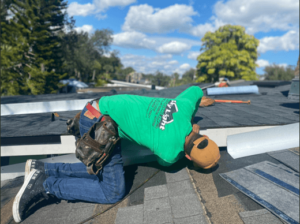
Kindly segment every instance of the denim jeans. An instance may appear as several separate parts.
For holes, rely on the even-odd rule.
[[[46,191],[60,199],[69,200],[77,200],[105,204],[109,204],[119,202],[125,195],[125,184],[123,164],[121,153],[121,145],[119,141],[110,157],[105,162],[102,170],[96,175],[87,174],[86,167],[83,163],[76,163],[72,164],[66,163],[45,163],[45,172],[48,177],[43,184]],[[84,116],[86,108],[83,109],[80,119],[80,131],[81,135],[87,132],[92,125],[97,121],[96,117],[92,120]]]

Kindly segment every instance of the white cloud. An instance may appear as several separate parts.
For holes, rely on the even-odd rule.
[[[140,32],[134,31],[127,31],[129,32],[124,32],[113,35],[113,44],[117,46],[128,48],[132,48],[139,49],[137,48],[149,49],[160,53],[175,54],[179,54],[189,49],[193,46],[200,46],[202,42],[184,38],[155,37],[149,37],[144,34]]]
[[[78,33],[83,32],[81,31],[86,32],[88,32],[86,33],[91,34],[94,30],[93,26],[91,25],[83,25],[82,27],[78,27],[74,28]]]
[[[153,74],[158,70],[164,73],[165,74],[171,75],[178,67],[178,61],[176,60],[171,60],[173,55],[169,54],[159,55],[152,57],[137,55],[130,54],[126,54],[126,55],[120,57],[121,59],[122,64],[126,67],[130,66],[134,68],[137,72],[141,72],[145,74],[153,73],[151,74]],[[182,66],[181,64],[180,71],[180,75],[183,69],[185,72],[186,65]]]
[[[188,50],[192,47],[188,45],[188,44],[176,41],[168,43],[167,43],[157,48],[157,51],[161,53],[174,54],[180,54],[187,50]]]
[[[287,51],[291,50],[295,50],[299,49],[299,31],[293,31],[293,30],[288,32],[282,36],[265,37],[261,39],[260,38],[260,43],[258,47],[258,51],[261,53],[265,53],[267,51],[273,50],[278,51],[283,50]]]
[[[79,4],[76,2],[72,2],[69,6],[67,10],[68,14],[71,16],[85,16],[94,14],[98,14],[95,16],[99,19],[107,18],[106,17],[106,15],[100,14],[104,12],[109,8],[112,7],[123,7],[133,3],[137,1],[135,0],[94,0],[92,4],[91,3],[83,4]]]
[[[177,60],[173,60],[169,62],[169,64],[174,65],[174,64],[178,64],[178,61]]]
[[[286,30],[297,29],[299,26],[299,0],[275,0],[277,1],[269,0],[230,0],[225,2],[223,1],[218,1],[214,6],[214,12],[218,19],[222,20],[225,23],[234,24],[238,24],[246,27],[248,33],[253,34],[260,31],[267,32],[273,29],[276,30]]]
[[[192,51],[190,52],[189,53],[187,57],[188,57],[188,58],[193,60],[197,60],[197,58],[200,54],[202,52],[198,51]]]
[[[260,59],[256,61],[256,64],[260,65],[258,66],[261,67],[265,67],[270,65],[269,61],[262,59]]]
[[[175,73],[176,72],[182,75],[182,74],[191,68],[191,66],[187,63],[185,63],[181,65],[173,71]]]
[[[151,6],[147,4],[142,4],[144,5],[131,6],[127,15],[125,19],[125,22],[122,28],[125,31],[138,31],[148,33],[165,33],[176,30],[187,30],[193,20],[192,20],[191,16],[197,15],[192,6],[175,4],[170,6],[163,9],[156,8],[156,9]]]
[[[137,1],[135,0],[94,0],[94,3],[98,10],[100,11],[104,11],[111,7],[123,7],[131,4]]]
[[[113,44],[119,46],[129,48],[143,48],[150,49],[155,47],[156,42],[153,40],[148,39],[145,34],[138,32],[132,31],[134,32],[125,32],[113,35]]]
[[[83,5],[79,4],[76,2],[72,2],[67,9],[69,16],[86,16],[94,13],[95,9],[96,8],[94,4],[88,3]]]
[[[269,61],[262,59],[260,59],[256,61],[256,64],[258,64],[260,68],[263,68],[267,66],[271,66],[272,64],[269,63]],[[288,65],[287,63],[281,63],[276,65],[286,68]]]
[[[221,20],[216,18],[216,17],[213,16],[210,18],[211,22],[211,23],[200,24],[194,27],[191,27],[189,31],[190,34],[199,37],[201,37],[205,35],[205,33],[209,31],[212,32],[216,31],[218,28],[224,25],[227,25]]]

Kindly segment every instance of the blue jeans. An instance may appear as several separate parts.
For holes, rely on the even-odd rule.
[[[119,202],[125,195],[125,182],[122,157],[121,154],[121,143],[119,142],[116,146],[112,154],[105,162],[102,170],[96,175],[91,175],[87,173],[86,166],[82,163],[66,164],[68,163],[45,163],[45,172],[48,177],[43,184],[46,191],[60,199],[69,200],[78,200],[103,204],[109,204]],[[97,121],[96,117],[92,120],[82,115],[87,111],[85,107],[81,114],[80,123],[80,131],[81,135],[87,132],[92,125]]]

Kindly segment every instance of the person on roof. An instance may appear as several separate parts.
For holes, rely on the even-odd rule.
[[[192,122],[199,106],[203,95],[202,89],[196,85],[187,89],[174,99],[146,97],[134,95],[122,95],[106,96],[97,101],[92,106],[102,114],[108,115],[117,123],[119,135],[121,139],[126,139],[148,148],[156,155],[158,163],[164,166],[170,166],[185,156],[187,158],[193,162],[196,167],[207,169],[214,167],[220,158],[219,148],[214,141],[199,133],[200,127]],[[104,162],[103,169],[96,175],[89,175],[86,170],[86,166],[82,163],[69,164],[65,163],[43,163],[39,161],[28,160],[25,167],[26,178],[23,185],[15,199],[13,207],[13,217],[16,222],[21,222],[24,218],[26,208],[32,200],[38,200],[35,198],[54,196],[60,199],[69,200],[80,200],[104,204],[115,203],[121,200],[125,195],[125,183],[123,166],[120,143],[120,141],[107,161]],[[90,128],[94,123],[99,122],[99,118],[97,118],[85,107],[81,112],[72,119],[67,122],[69,131],[75,135],[83,136]]]

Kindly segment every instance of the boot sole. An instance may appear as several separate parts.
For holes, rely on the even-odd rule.
[[[30,159],[26,161],[25,168],[25,172],[24,183],[25,181],[27,178],[27,177],[31,170],[29,169],[31,169],[32,159]]]
[[[14,221],[18,223],[22,221],[22,220],[19,213],[19,206],[20,200],[24,192],[32,177],[35,173],[38,170],[33,169],[27,176],[27,177],[24,182],[24,183],[16,196],[13,203],[13,207],[12,210]]]

